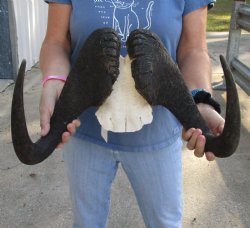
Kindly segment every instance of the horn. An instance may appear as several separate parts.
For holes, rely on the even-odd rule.
[[[200,114],[194,101],[185,83],[182,75],[178,67],[169,54],[158,36],[149,30],[140,29],[132,31],[127,41],[128,54],[132,60],[131,69],[132,67],[132,76],[134,77],[136,88],[141,95],[152,105],[161,105],[170,110],[181,123],[185,129],[194,128],[198,128],[202,130],[204,136],[206,137],[205,152],[211,151],[218,157],[228,157],[234,153],[238,145],[240,137],[240,125],[241,127],[239,100],[236,87],[231,70],[223,56],[220,56],[220,58],[226,81],[227,89],[227,103],[224,129],[221,135],[217,137],[213,135]]]
[[[23,87],[25,72],[26,60],[22,62],[19,70],[13,94],[11,116],[11,128],[13,145],[17,156],[22,163],[29,165],[33,165],[41,162],[51,155],[61,140],[62,133],[67,130],[67,124],[78,117],[84,110],[91,106],[98,106],[102,104],[105,99],[109,96],[112,90],[112,85],[118,76],[119,72],[120,41],[117,34],[114,30],[107,28],[99,29],[93,32],[86,41],[81,49],[78,57],[68,76],[60,96],[55,106],[50,122],[51,127],[49,133],[45,136],[40,138],[37,142],[33,143],[30,138],[28,132],[25,117],[23,101]]]
[[[224,56],[220,55],[220,59],[223,70],[226,83],[227,99],[226,107],[225,124],[224,129],[221,135],[215,138],[213,135],[205,133],[206,140],[205,151],[216,151],[215,154],[218,157],[228,157],[232,155],[236,150],[238,146],[240,138],[241,122],[240,106],[239,101],[236,85],[231,70],[224,57]]]

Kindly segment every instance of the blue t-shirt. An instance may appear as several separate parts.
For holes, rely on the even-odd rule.
[[[72,5],[72,12],[70,22],[70,30],[72,46],[72,52],[71,61],[73,65],[81,47],[86,39],[95,29],[103,27],[112,27],[119,33],[122,43],[121,55],[126,55],[126,50],[125,43],[129,33],[135,29],[140,28],[148,29],[154,32],[159,36],[174,60],[176,60],[176,52],[182,30],[182,17],[195,10],[208,5],[210,8],[216,0],[160,0],[156,1],[150,0],[60,0],[48,0],[45,2],[52,2],[63,3]],[[155,106],[153,109],[153,123],[144,126],[140,131],[129,133],[118,133],[108,132],[108,143],[101,137],[101,127],[95,115],[97,108],[93,107],[88,109],[80,116],[81,124],[74,136],[117,150],[130,151],[147,151],[158,150],[171,144],[180,137],[181,125],[173,115],[165,108],[161,106]]]

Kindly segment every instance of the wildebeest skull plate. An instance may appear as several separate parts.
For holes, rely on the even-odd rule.
[[[110,95],[99,108],[96,114],[98,120],[101,125],[105,130],[115,132],[134,132],[139,130],[146,124],[150,124],[153,119],[152,110],[152,106],[140,95],[136,89],[134,80],[132,76],[131,67],[131,61],[128,55],[125,58],[120,55],[119,62],[120,62],[119,69],[120,73],[116,81],[113,86],[113,90]]]

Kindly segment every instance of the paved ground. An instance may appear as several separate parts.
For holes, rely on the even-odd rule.
[[[17,160],[12,147],[10,131],[10,111],[13,86],[9,81],[0,80],[0,190],[0,228],[58,228],[70,227],[71,221],[71,211],[67,183],[63,170],[64,164],[62,160],[60,151],[55,152],[52,156],[41,164],[34,166],[25,166]],[[250,98],[239,88],[242,117],[242,134],[240,144],[236,154],[227,159],[218,159],[214,162],[208,162],[204,159],[195,158],[190,151],[183,149],[184,193],[184,215],[183,224],[185,228],[194,227],[229,228],[233,227],[244,228],[250,227],[250,118]],[[120,168],[112,190],[112,203],[110,215],[109,228],[145,228],[132,191],[126,176]],[[27,121],[30,133],[33,139],[39,138],[39,123],[38,108],[41,76],[38,68],[33,68],[27,75],[25,83],[25,104],[27,115]],[[227,33],[208,33],[208,40],[209,50],[213,65],[213,82],[221,81],[222,73],[217,56],[226,52]],[[249,63],[250,57],[249,35],[244,35],[242,41],[241,58]],[[216,90],[215,95],[224,108],[225,100],[225,92]]]

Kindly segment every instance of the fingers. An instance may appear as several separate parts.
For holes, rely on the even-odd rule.
[[[199,136],[203,133],[202,132],[200,129],[195,129],[192,133],[192,134],[187,143],[187,147],[189,150],[193,150],[195,149],[197,145],[196,146],[198,137]],[[201,144],[200,142],[199,144]]]
[[[67,143],[69,141],[71,134],[68,132],[64,132],[62,135],[62,139],[61,143],[59,143],[57,147],[58,149],[62,149],[65,143]]]
[[[211,152],[204,152],[206,140],[200,129],[196,129],[192,128],[186,131],[184,129],[182,135],[183,140],[187,141],[187,148],[190,150],[194,150],[194,154],[195,156],[200,158],[204,156],[204,154],[206,155],[206,159],[209,161],[213,161],[215,158],[214,154]]]
[[[50,129],[50,119],[52,115],[54,109],[55,103],[55,99],[53,99],[48,96],[45,95],[47,94],[43,92],[41,97],[40,104],[40,117],[41,135],[43,136],[47,135]]]
[[[206,155],[206,159],[209,161],[211,161],[215,160],[215,155],[211,152],[206,152],[205,155]]]
[[[195,130],[194,128],[191,128],[187,130],[183,129],[182,133],[182,137],[184,141],[189,141],[189,139],[190,139],[192,135]]]
[[[45,122],[41,123],[40,127],[41,125],[41,136],[43,136],[47,135],[50,129],[50,124],[48,122]]]
[[[43,108],[44,109],[40,109],[40,122],[41,132],[41,136],[43,136],[47,135],[50,129],[50,125],[51,111],[50,113],[49,109]]]
[[[223,131],[224,127],[224,122],[221,122],[216,129],[212,129],[212,131],[215,136],[219,136]]]
[[[212,161],[215,159],[215,155],[211,152],[208,152],[204,153],[204,151],[206,140],[201,131],[192,128],[186,131],[183,131],[183,139],[188,142],[187,143],[187,148],[190,150],[194,150],[194,155],[198,157],[203,157],[205,153],[206,158],[208,161]],[[223,132],[225,121],[210,105],[199,103],[197,106],[201,114],[207,125],[216,137],[217,136],[218,136]]]
[[[76,126],[77,129],[81,124],[81,123],[79,119],[75,119],[75,121],[74,119],[72,123]]]
[[[215,155],[211,152],[204,152],[206,139],[205,138],[203,135],[199,135],[197,138],[196,144],[194,152],[194,155],[199,158],[203,157],[205,153],[206,159],[209,161],[211,161],[215,160]]]
[[[51,113],[49,109],[43,108],[44,109],[40,109],[40,122],[41,132],[41,136],[43,136],[47,135],[50,129],[50,123]]]
[[[195,143],[194,150],[195,148],[194,153],[195,156],[200,158],[204,156],[205,139],[205,137],[204,136],[200,134],[200,136],[199,134],[196,138],[194,137],[196,141],[195,140],[194,145]]]
[[[74,134],[76,131],[77,127],[81,126],[80,125],[80,121],[77,119],[75,120],[73,120],[71,124],[70,122],[67,126],[67,129],[70,136]],[[67,137],[64,138],[67,139]],[[63,142],[65,141],[63,140],[62,140]]]
[[[76,131],[76,130],[80,125],[81,124],[79,119],[75,119],[77,120],[74,120],[70,123],[67,125],[67,129],[68,131],[63,133],[62,135],[62,139],[61,143],[56,147],[60,149],[63,148],[64,144],[68,142],[70,138]]]
[[[209,105],[201,103],[200,102],[197,106],[203,118],[207,124],[207,125],[213,133],[216,136],[220,135],[223,130],[225,122],[225,121],[219,113],[218,113]]]

